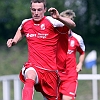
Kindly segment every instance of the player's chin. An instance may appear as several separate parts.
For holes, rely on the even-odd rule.
[[[34,21],[40,21],[42,19],[39,17],[34,17]]]

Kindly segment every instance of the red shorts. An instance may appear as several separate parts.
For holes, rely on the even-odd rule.
[[[36,83],[35,86],[36,91],[40,92],[44,95],[43,96],[47,98],[47,100],[57,100],[58,96],[58,84],[59,80],[58,73],[55,71],[46,70],[38,68],[39,67],[31,66],[27,66],[29,67],[27,68],[32,67],[36,70],[38,77],[39,80],[37,85]],[[21,72],[20,75],[20,79],[23,83],[25,80],[23,76]]]
[[[63,73],[59,73],[61,82],[60,81],[60,85],[59,90],[60,94],[72,97],[73,98],[75,98],[76,97],[76,93],[78,84],[78,79],[77,81],[78,75],[77,71],[76,73],[75,71],[72,75],[72,72],[71,75],[66,73],[67,72]],[[75,99],[73,99],[73,100],[74,100]]]

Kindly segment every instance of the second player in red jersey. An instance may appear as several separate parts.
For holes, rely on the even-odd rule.
[[[73,32],[71,31],[73,30],[69,30],[68,33],[68,38],[66,40],[66,44],[69,44],[65,46],[67,47],[64,48],[60,46],[60,48],[61,50],[59,51],[58,49],[59,53],[59,56],[57,56],[58,58],[56,59],[60,59],[57,62],[58,68],[60,79],[60,84],[59,91],[61,95],[62,96],[58,99],[61,100],[75,100],[76,94],[78,83],[78,73],[81,69],[82,71],[82,65],[84,60],[85,54],[85,46],[83,40],[81,36]],[[75,18],[75,13],[71,10],[67,10],[63,12],[62,11],[61,16],[66,17],[67,17],[73,20],[74,16]],[[79,52],[80,56],[79,57],[79,61],[77,64],[76,57],[76,52]],[[66,55],[66,57],[62,55],[62,54]],[[67,49],[68,47],[68,51]],[[63,52],[59,52],[61,51]],[[61,69],[62,67],[62,71]]]

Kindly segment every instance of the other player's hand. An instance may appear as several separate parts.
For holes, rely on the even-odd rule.
[[[59,16],[59,12],[54,8],[52,7],[48,9],[48,12],[50,12],[51,16],[56,19],[58,19],[60,15]]]
[[[82,63],[78,63],[78,65],[76,67],[76,71],[78,72],[82,71]]]

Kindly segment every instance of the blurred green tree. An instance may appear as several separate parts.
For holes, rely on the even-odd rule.
[[[22,20],[26,18],[30,18],[31,17],[30,8],[30,1],[24,0],[1,0],[0,3],[0,13],[1,11],[0,16],[0,44],[6,44],[4,43],[8,40],[6,39],[13,37],[17,29],[17,28],[20,24]],[[51,7],[55,7],[56,8],[60,11],[61,11],[65,8],[63,6],[65,1],[63,0],[60,1],[56,0],[49,0],[51,1],[47,1],[47,8]],[[48,11],[46,14],[47,15],[49,15]]]
[[[100,24],[100,0],[48,0],[47,3],[47,9],[51,7],[55,7],[60,12],[67,9],[73,9],[75,11],[77,18],[76,16],[75,20],[77,27],[73,29],[74,31],[82,36],[85,42],[85,44],[94,46],[98,46],[99,45],[100,35],[100,28],[99,30]],[[17,28],[20,24],[22,20],[26,18],[30,18],[31,17],[30,8],[30,1],[24,0],[1,0],[0,3],[0,36],[0,44],[4,44],[7,39],[13,37],[17,29]],[[48,11],[46,14],[47,15],[49,15]]]
[[[67,9],[73,9],[75,11],[76,15],[75,21],[77,26],[75,26],[77,27],[73,29],[76,33],[80,34],[84,39],[86,45],[87,44],[89,46],[94,46],[98,47],[100,38],[100,33],[99,35],[100,31],[100,28],[99,30],[100,24],[100,16],[99,18],[100,14],[100,0],[66,0],[66,3],[65,4]]]
[[[30,6],[28,1],[26,0],[1,0],[0,3],[0,13],[1,11],[0,16],[0,44],[4,44],[7,39],[13,37],[17,29],[17,28],[20,24],[22,20],[22,19],[26,18],[30,16],[30,11],[29,13]]]

